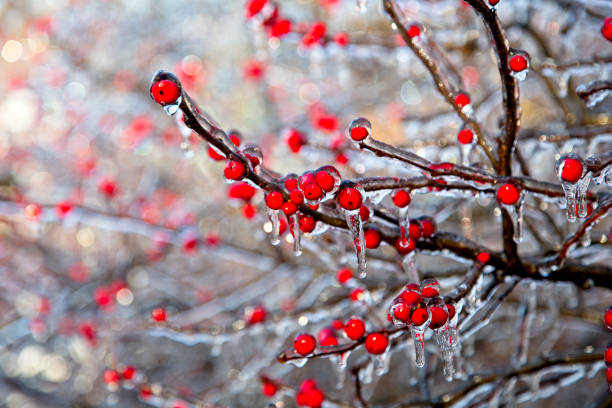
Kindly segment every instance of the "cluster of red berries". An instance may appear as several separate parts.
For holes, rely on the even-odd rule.
[[[292,26],[291,21],[285,18],[280,15],[279,7],[273,2],[268,0],[251,0],[246,3],[245,15],[248,20],[255,20],[260,23],[263,28],[266,29],[269,36],[279,38],[291,32]]]
[[[126,366],[119,370],[109,369],[104,372],[103,377],[104,381],[111,390],[116,390],[118,386],[121,381],[130,382],[133,380],[136,374],[136,369],[131,366]]]
[[[604,361],[607,367],[606,372],[606,379],[612,392],[612,343],[608,344],[608,345],[604,354]],[[612,331],[612,306],[610,306],[606,312],[604,316],[604,322],[606,329]]]
[[[396,249],[400,254],[405,255],[413,251],[416,247],[416,242],[420,240],[430,238],[434,235],[436,227],[435,228],[435,223],[431,217],[425,216],[424,216],[409,220],[408,232],[406,235],[405,230],[396,240],[395,245]]]
[[[301,383],[299,390],[296,394],[296,402],[298,406],[304,406],[312,408],[317,408],[321,407],[325,397],[323,392],[319,389],[314,379],[306,379]]]
[[[455,307],[450,303],[445,303],[439,295],[439,283],[435,280],[431,279],[422,282],[420,286],[415,283],[408,284],[402,292],[393,300],[389,309],[388,319],[396,325],[404,326],[404,325],[422,328],[438,329],[445,326],[455,315]]]

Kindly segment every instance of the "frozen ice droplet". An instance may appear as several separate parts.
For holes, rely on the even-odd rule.
[[[520,243],[523,238],[523,221],[524,219],[523,214],[524,200],[522,196],[515,205],[512,214],[515,222],[514,234],[513,238],[516,243]]]
[[[347,130],[347,136],[352,140],[357,143],[367,140],[371,136],[372,130],[371,124],[369,120],[365,118],[361,117],[353,120],[349,126]]]
[[[409,205],[398,208],[398,216],[400,231],[400,237],[402,241],[408,238],[409,234],[410,220],[408,214]]]
[[[409,327],[412,336],[415,349],[415,363],[417,367],[424,367],[425,363],[424,346],[424,334],[425,328],[418,328],[413,325]],[[427,321],[427,325],[430,321],[430,317]]]
[[[280,242],[280,217],[281,211],[279,210],[268,209],[268,216],[270,220],[271,224],[271,239],[270,241],[272,245],[278,245]]]
[[[413,251],[404,256],[402,260],[402,267],[405,273],[408,275],[410,282],[420,282],[420,279],[418,271],[418,266],[416,260],[415,251]]]
[[[390,358],[391,352],[388,350],[383,353],[375,356],[375,375],[380,376],[387,374],[389,370],[390,366]]]
[[[604,100],[610,93],[612,89],[612,84],[610,81],[600,80],[596,80],[586,84],[582,84],[577,87],[576,90],[577,95],[583,100],[587,108],[593,108]]]
[[[555,168],[565,194],[566,208],[567,219],[571,222],[576,221],[577,206],[576,208],[578,191],[579,187],[584,197],[590,181],[590,177],[584,177],[586,170],[583,161],[578,155],[572,153],[562,155],[555,164]],[[584,209],[586,212],[586,203]]]
[[[182,96],[179,96],[175,103],[164,105],[163,108],[166,113],[171,116],[176,114],[179,110],[179,106],[182,100]]]
[[[286,361],[290,364],[295,366],[299,368],[304,367],[308,360],[307,358],[299,358],[297,359],[293,359]]]
[[[365,278],[367,274],[366,269],[365,248],[365,244],[363,227],[359,211],[348,211],[344,210],[346,221],[349,227],[355,247],[358,267],[357,268],[360,278]]]
[[[577,183],[576,196],[576,210],[578,218],[585,218],[588,213],[588,207],[586,198],[589,184],[591,179],[591,173],[587,172]]]

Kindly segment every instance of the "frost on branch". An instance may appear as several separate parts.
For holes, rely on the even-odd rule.
[[[354,0],[202,2],[144,0],[133,2],[41,2],[11,2],[0,11],[2,72],[0,123],[0,266],[3,272],[0,380],[1,406],[152,406],[176,408],[214,406],[396,407],[401,406],[606,406],[612,381],[610,337],[612,280],[609,213],[612,206],[612,128],[610,90],[610,8],[602,2],[477,0],[455,1]]]

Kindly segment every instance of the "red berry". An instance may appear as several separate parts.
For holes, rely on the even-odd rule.
[[[324,398],[324,394],[317,388],[311,388],[313,389],[303,390],[299,391],[296,395],[296,403],[300,406],[306,406],[312,408],[318,408],[322,405]]]
[[[306,379],[301,383],[300,387],[300,391],[306,391],[316,389],[318,388],[315,380],[308,378],[310,379]]]
[[[486,252],[480,252],[477,256],[476,258],[478,262],[479,262],[482,264],[487,264],[490,260],[490,254]]]
[[[367,128],[363,127],[355,127],[350,130],[350,136],[353,140],[357,141],[361,141],[368,137],[370,132]]]
[[[408,206],[411,202],[411,197],[410,193],[405,190],[399,190],[393,194],[392,200],[394,204],[398,207],[402,208]]]
[[[370,211],[368,207],[364,205],[363,204],[360,208],[360,217],[363,223],[364,222],[370,219]]]
[[[612,42],[612,17],[606,17],[602,25],[601,30],[603,37]]]
[[[114,370],[109,369],[104,372],[103,378],[105,383],[109,385],[117,384],[119,381],[120,377],[118,372]]]
[[[579,160],[570,158],[566,158],[563,162],[561,170],[561,179],[568,182],[575,183],[581,179],[583,171],[583,165]]]
[[[141,398],[145,400],[149,398],[153,395],[152,390],[147,386],[142,386],[139,393]]]
[[[164,308],[157,308],[152,310],[151,315],[152,319],[157,322],[161,322],[166,320],[166,312]]]
[[[98,190],[103,194],[110,198],[114,197],[118,192],[118,188],[115,181],[108,178],[103,178],[98,185]]]
[[[403,291],[400,295],[401,299],[408,305],[411,306],[415,306],[421,302],[421,295],[417,292],[416,291],[407,289]]]
[[[446,304],[446,307],[448,312],[448,316],[449,320],[452,320],[454,317],[456,313],[456,311],[455,307],[451,304]]]
[[[256,191],[254,187],[249,184],[245,182],[237,182],[239,183],[234,183],[229,186],[228,191],[228,196],[233,199],[238,199],[242,200],[246,202],[250,201],[253,197]]]
[[[249,324],[255,324],[263,322],[265,320],[267,313],[265,307],[261,306],[257,306],[253,308],[252,309],[246,319]]]
[[[249,0],[246,6],[246,16],[247,18],[251,18],[260,12],[264,7],[267,3],[268,0]]]
[[[351,211],[358,209],[361,207],[363,200],[361,192],[357,188],[351,187],[344,187],[338,194],[338,202],[340,206],[346,210]]]
[[[297,206],[292,202],[288,201],[284,203],[281,209],[285,215],[290,216],[296,213],[297,211]]]
[[[211,145],[209,145],[208,152],[209,157],[210,157],[214,160],[218,161],[226,159],[224,158],[226,157],[215,148]],[[230,132],[229,137],[232,142],[236,147],[240,146],[241,142],[240,136],[235,132]]]
[[[248,203],[243,206],[242,211],[243,216],[247,219],[251,219],[255,216],[257,212],[256,207]]]
[[[420,35],[421,31],[419,27],[419,26],[413,24],[408,28],[407,33],[410,38],[414,38]]]
[[[283,205],[284,201],[284,199],[282,193],[275,191],[268,193],[265,197],[265,201],[268,208],[275,210],[281,209]]]
[[[340,320],[334,320],[332,323],[332,327],[337,330],[343,329],[344,327],[344,323]]]
[[[379,247],[381,242],[381,238],[380,234],[377,230],[371,229],[369,229],[364,231],[364,236],[366,247],[366,248],[370,249],[374,249]]]
[[[314,183],[306,185],[303,189],[304,195],[309,201],[315,201],[321,199],[323,196],[323,191],[319,185],[315,183]]]
[[[334,177],[330,173],[325,170],[321,170],[316,172],[315,176],[316,182],[321,189],[326,192],[330,192],[334,189],[336,181]]]
[[[270,397],[274,396],[277,392],[278,388],[276,384],[270,381],[264,381],[263,385],[262,386],[262,392],[265,396]]]
[[[522,55],[515,55],[510,59],[509,63],[510,69],[515,72],[520,72],[528,68],[528,62],[526,58]]]
[[[354,318],[350,318],[344,326],[344,331],[347,337],[352,340],[357,340],[364,336],[366,329],[365,324],[362,319]]]
[[[430,328],[435,329],[442,327],[448,319],[448,315],[447,311],[442,308],[443,307],[434,306],[430,308],[431,314],[431,320],[429,326]]]
[[[422,230],[422,235],[424,238],[428,238],[434,235],[435,231],[435,224],[434,222],[431,218],[427,217],[421,217],[417,220],[420,222]]]
[[[306,334],[299,334],[295,339],[293,345],[296,352],[304,356],[311,354],[314,350],[316,346],[316,339],[312,335]]]
[[[403,237],[405,238],[398,237],[396,240],[395,246],[397,250],[400,254],[405,255],[411,252],[415,249],[416,245],[415,241],[409,237]]]
[[[420,288],[419,284],[415,283],[408,283],[405,288],[408,290],[413,291],[420,292]]]
[[[411,220],[409,224],[409,237],[415,241],[421,239],[422,235],[422,228],[419,222],[415,220]]]
[[[474,136],[473,132],[469,129],[462,129],[458,134],[457,139],[459,143],[464,144],[470,144],[474,141]]]
[[[472,102],[471,101],[468,95],[464,93],[461,93],[456,96],[454,100],[456,105],[460,108],[462,108],[468,105]]]
[[[304,195],[299,189],[295,189],[290,191],[290,201],[297,205],[303,204],[304,200]]]
[[[339,32],[335,34],[333,39],[336,44],[342,47],[346,46],[349,42],[349,38],[347,34],[343,32]]]
[[[228,161],[224,170],[224,174],[227,179],[234,180],[240,180],[244,178],[246,174],[246,169],[243,163],[233,160]]]
[[[410,309],[409,305],[403,302],[404,301],[399,301],[392,306],[392,312],[395,318],[401,321],[405,322],[409,321],[411,312]]]
[[[321,333],[328,333],[324,331],[322,331],[319,335],[319,341],[321,346],[326,347],[330,347],[337,346],[338,342],[337,338],[333,332],[330,334],[325,334],[321,337]]]
[[[608,330],[612,330],[612,305],[606,312],[604,318],[605,325]]]
[[[501,186],[497,191],[497,199],[500,204],[510,205],[514,205],[519,201],[520,197],[520,192],[517,187],[512,184],[507,183]]]
[[[59,203],[56,205],[56,211],[57,215],[59,218],[63,218],[69,214],[72,210],[72,204],[68,201],[64,201]]]
[[[132,379],[134,376],[136,371],[134,367],[130,366],[126,366],[121,375],[122,375],[123,379],[128,381]]]
[[[162,105],[166,105],[175,103],[180,96],[181,92],[177,84],[169,80],[162,80],[153,84],[150,91],[153,98],[158,104]]]
[[[421,295],[426,298],[433,298],[439,296],[439,292],[436,288],[432,287],[428,286],[430,287],[424,287],[421,291]]]
[[[94,292],[93,296],[95,301],[101,309],[106,309],[112,306],[113,302],[113,298],[111,292],[105,287],[98,287]]]
[[[271,37],[275,37],[279,38],[291,32],[291,21],[287,19],[282,19],[275,21],[272,25],[269,30],[269,34]]]
[[[305,233],[310,233],[315,229],[316,225],[316,221],[313,217],[305,215],[300,215],[299,218],[299,226],[301,231]]]
[[[289,129],[283,134],[283,139],[292,152],[296,153],[300,151],[301,147],[305,144],[305,138],[300,132],[295,129]]]
[[[356,288],[351,292],[350,297],[352,301],[360,301],[364,299],[364,296],[365,290],[361,288]]]
[[[298,182],[297,178],[287,178],[284,182],[285,188],[290,191],[291,191],[298,188]]]
[[[305,187],[312,184],[316,184],[316,178],[314,173],[312,172],[306,172],[299,177],[298,182],[298,186],[303,192],[305,188]]]
[[[498,4],[500,0],[490,0],[488,1],[491,6],[494,6]]]
[[[350,279],[353,277],[353,273],[351,269],[345,268],[339,269],[336,276],[339,283],[343,285],[344,284]]]
[[[371,354],[381,354],[385,352],[388,346],[389,342],[387,336],[381,333],[371,333],[366,337],[365,346],[366,350]]]
[[[411,318],[411,322],[416,326],[421,326],[427,321],[429,317],[429,313],[425,307],[420,307],[416,309],[412,312]]]

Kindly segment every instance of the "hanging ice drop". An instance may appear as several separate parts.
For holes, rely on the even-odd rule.
[[[271,239],[270,241],[272,245],[278,245],[280,242],[280,217],[281,211],[273,209],[268,209],[268,216],[270,220],[271,224]]]
[[[338,203],[344,213],[348,227],[352,235],[357,257],[357,270],[360,277],[365,279],[366,273],[365,244],[363,227],[360,215],[360,209],[363,202],[364,192],[360,185],[348,181],[341,184],[336,197]]]
[[[301,230],[299,227],[299,223],[298,212],[290,216],[289,223],[290,231],[293,237],[293,251],[295,256],[299,256],[302,254],[301,239],[301,234],[302,236]]]
[[[575,222],[577,210],[576,208],[578,185],[580,184],[581,191],[584,195],[590,181],[590,176],[587,181],[583,181],[586,185],[579,183],[583,177],[585,170],[582,159],[576,154],[571,153],[562,155],[557,161],[555,165],[556,172],[560,180],[566,199],[566,211],[567,217],[570,222]]]

